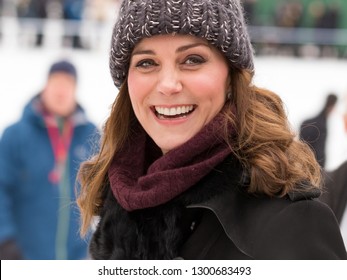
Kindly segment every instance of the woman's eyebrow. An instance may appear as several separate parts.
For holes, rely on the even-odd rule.
[[[188,50],[188,49],[200,46],[204,46],[209,48],[209,45],[205,43],[192,43],[194,44],[185,45],[178,48],[177,47],[176,53],[182,52]],[[155,51],[151,50],[141,49],[137,50],[134,50],[134,53],[133,51],[132,56],[139,55],[145,55],[143,54],[151,55],[155,55]]]
[[[147,54],[154,55],[155,53],[154,51],[150,50],[143,50],[139,49],[141,50],[135,50],[132,54],[132,56],[139,55]]]
[[[191,48],[198,47],[198,46],[202,46],[210,48],[210,46],[206,43],[202,43],[198,42],[200,43],[195,43],[187,45],[182,46],[177,49],[176,52],[176,53],[181,52],[182,52]]]

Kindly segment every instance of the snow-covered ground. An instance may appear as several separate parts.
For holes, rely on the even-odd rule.
[[[0,46],[0,135],[5,127],[19,118],[24,104],[43,87],[46,78],[48,69],[52,62],[60,58],[69,58],[76,64],[79,74],[78,98],[92,120],[101,127],[108,115],[110,107],[118,91],[113,84],[109,73],[108,62],[108,51],[106,47],[91,51],[79,51],[68,49],[42,47],[41,49],[22,47],[11,48]],[[342,116],[347,107],[345,97],[347,93],[347,61],[331,59],[305,59],[277,57],[258,57],[255,62],[256,70],[254,83],[272,90],[280,95],[284,101],[292,127],[297,130],[302,120],[317,113],[323,105],[326,95],[331,91],[335,92],[340,98],[336,109],[329,121],[329,134],[327,146],[327,169],[333,169],[347,159],[347,135],[344,130]]]

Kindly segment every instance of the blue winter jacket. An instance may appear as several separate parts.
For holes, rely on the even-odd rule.
[[[69,153],[67,183],[63,187],[50,182],[48,175],[54,168],[54,157],[52,148],[42,115],[34,108],[39,96],[35,96],[25,108],[21,120],[5,129],[0,141],[0,244],[8,240],[15,240],[21,251],[24,259],[83,259],[87,257],[88,240],[84,240],[79,236],[80,217],[78,208],[76,204],[76,176],[80,163],[90,157],[97,149],[99,137],[96,126],[87,120],[85,113],[79,105],[74,115],[75,127]]]
[[[85,4],[85,0],[64,0],[63,3],[63,8],[64,18],[70,20],[81,20],[82,18]]]

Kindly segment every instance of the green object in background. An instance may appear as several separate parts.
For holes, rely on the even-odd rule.
[[[292,0],[292,2],[297,1],[303,3],[303,16],[301,24],[302,27],[313,27],[313,22],[314,20],[312,15],[309,11],[309,7],[312,3],[316,2],[320,2],[327,6],[335,4],[339,6],[339,10],[341,14],[340,19],[338,26],[339,28],[343,28],[347,29],[347,1],[337,0]],[[257,0],[255,4],[255,22],[260,25],[271,26],[275,25],[275,20],[276,10],[279,5],[283,3],[287,3],[291,1],[285,0]]]

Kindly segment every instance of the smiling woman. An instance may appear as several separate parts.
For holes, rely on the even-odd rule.
[[[209,46],[206,40],[188,35],[162,35],[144,39],[135,46],[131,59],[128,77],[128,86],[131,103],[137,118],[147,133],[164,153],[168,152],[189,140],[195,135],[220,112],[225,103],[229,85],[229,71],[227,62],[223,55],[215,48]]]
[[[114,83],[120,89],[104,129],[102,147],[98,155],[81,166],[80,173],[81,191],[78,202],[82,212],[82,234],[87,232],[93,216],[98,215],[100,219],[90,245],[91,257],[97,259],[345,259],[346,252],[335,217],[329,208],[316,200],[320,193],[320,168],[308,146],[296,140],[296,136],[290,129],[281,99],[276,94],[253,85],[253,52],[244,20],[242,8],[238,0],[124,0],[112,36],[110,67]]]

